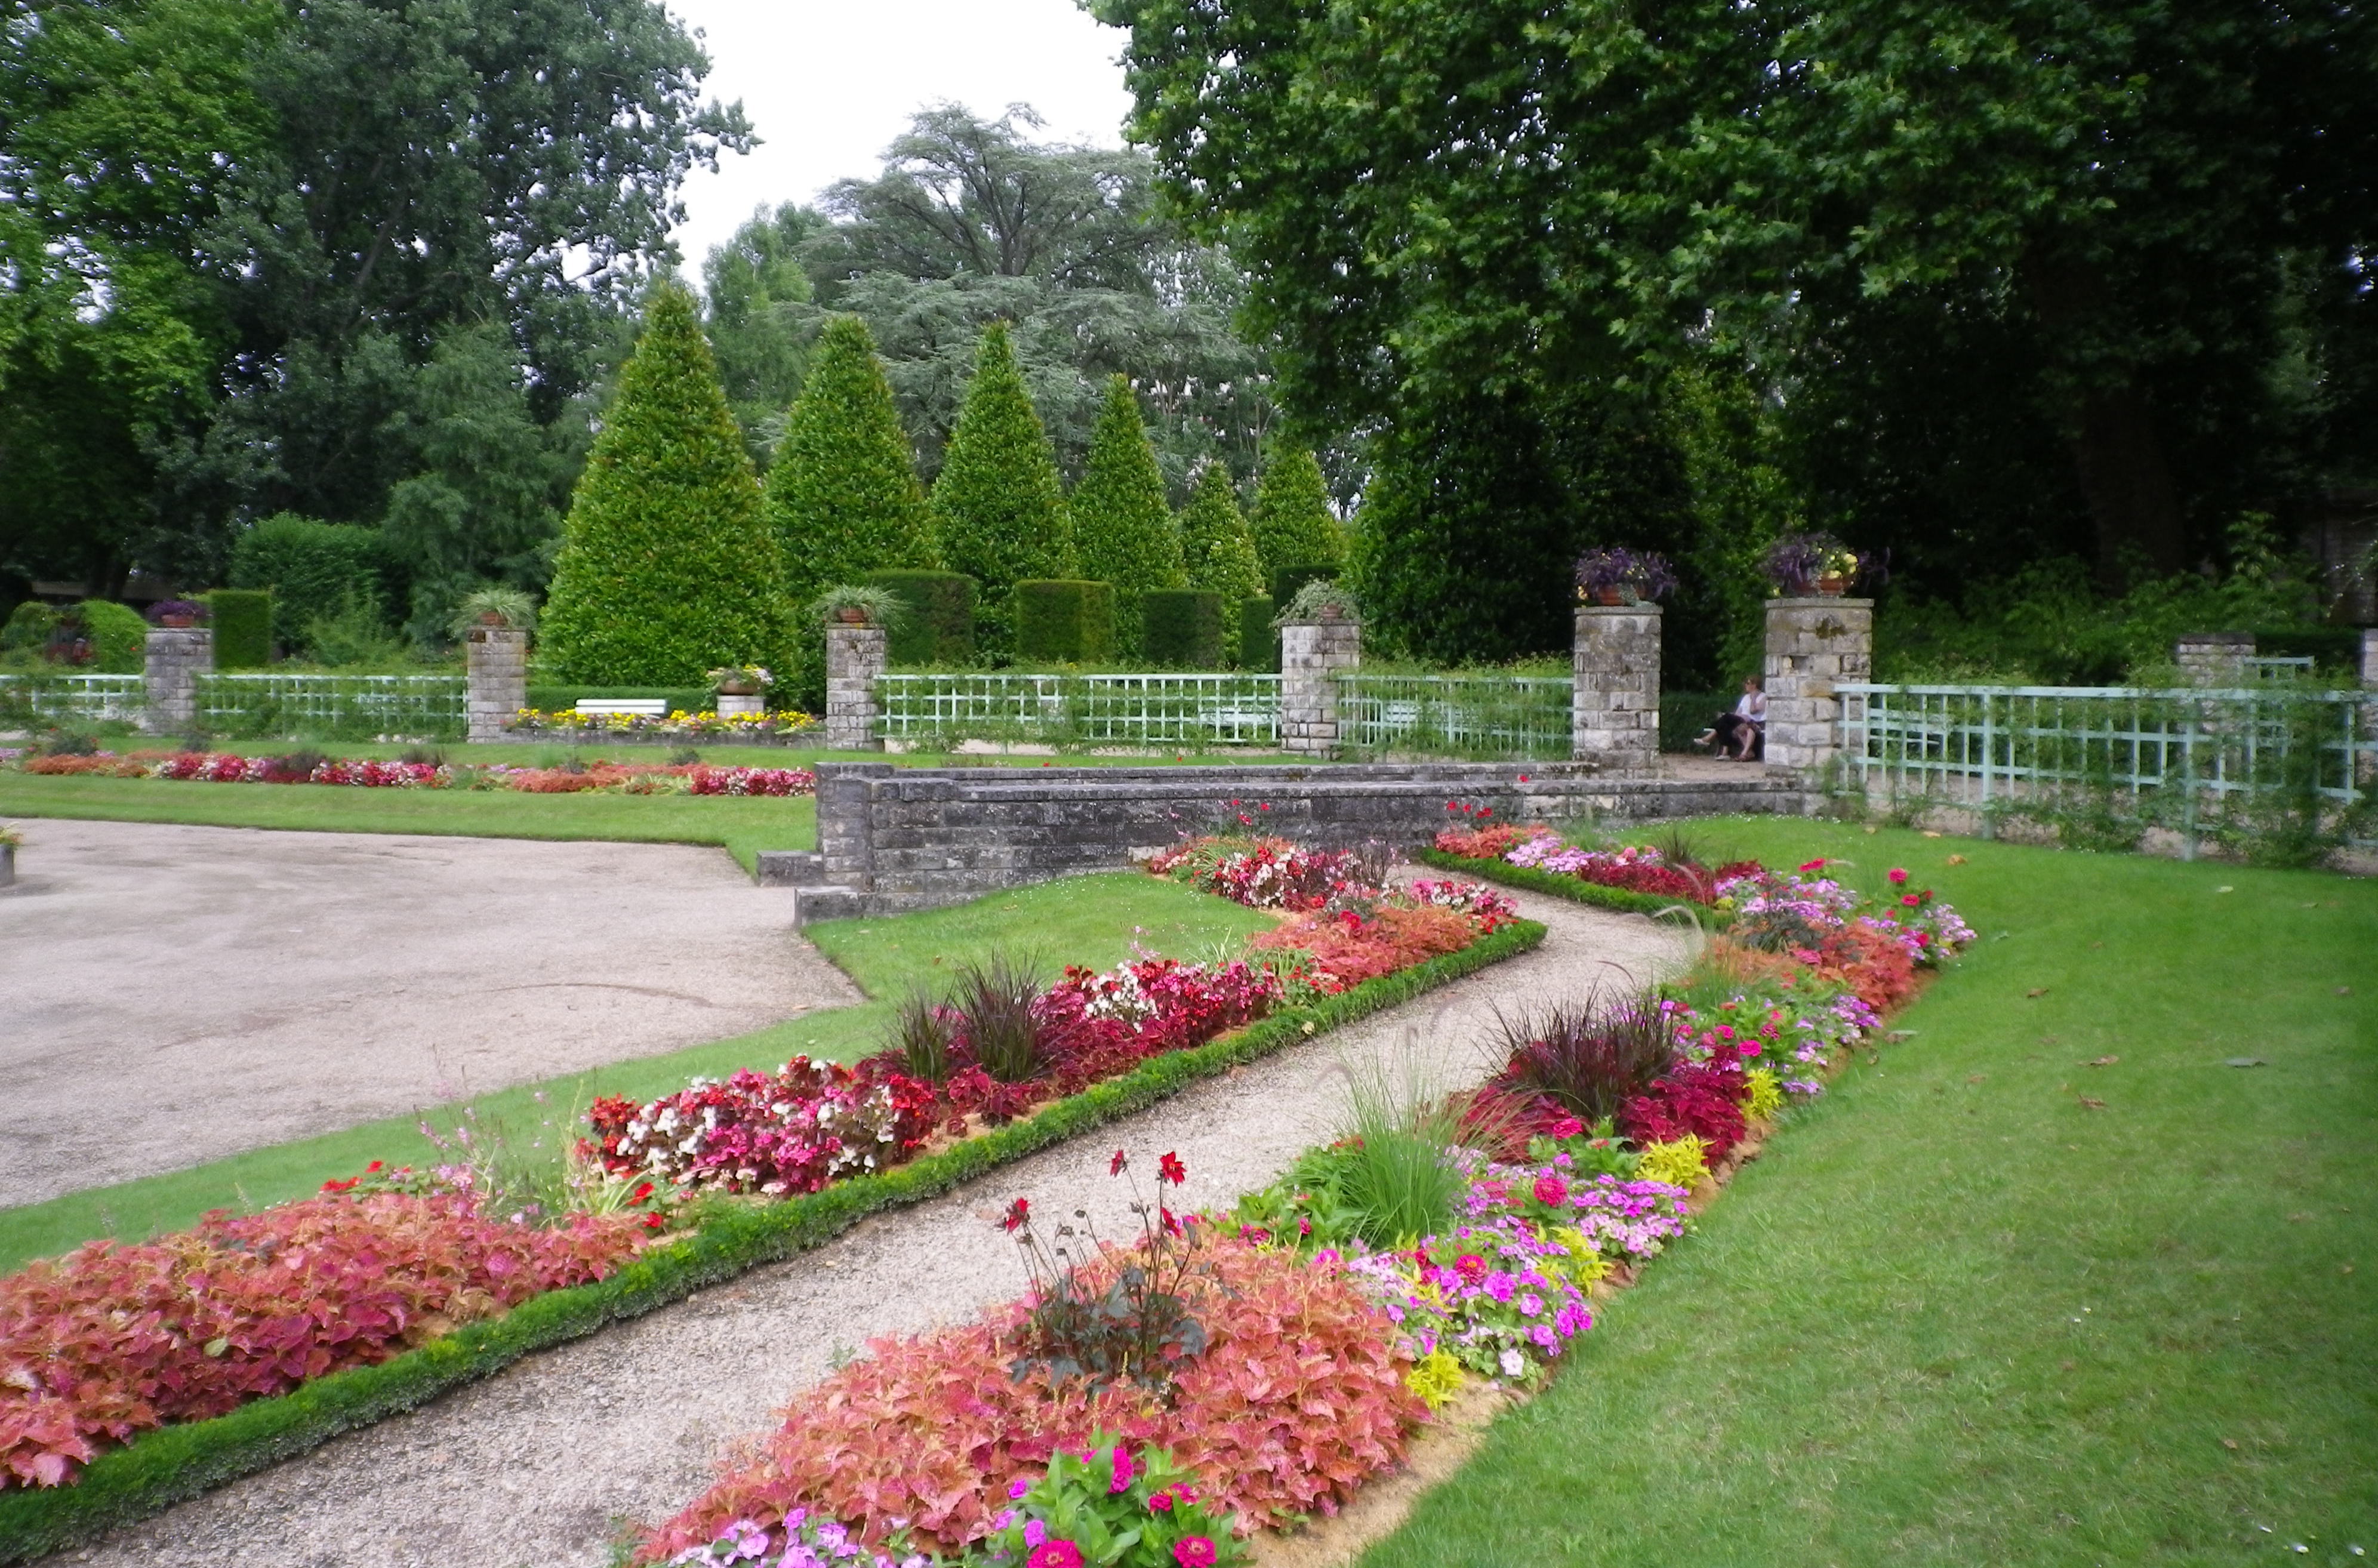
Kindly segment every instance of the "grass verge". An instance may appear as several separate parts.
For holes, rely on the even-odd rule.
[[[422,1122],[450,1131],[471,1107],[479,1134],[502,1142],[507,1160],[555,1163],[581,1112],[599,1094],[646,1099],[675,1089],[695,1075],[723,1076],[741,1067],[771,1069],[796,1054],[847,1062],[877,1048],[894,999],[912,985],[928,985],[950,964],[1004,947],[1037,955],[1051,979],[1063,963],[1104,969],[1128,957],[1135,940],[1176,955],[1194,956],[1271,926],[1269,916],[1161,879],[1128,872],[1086,877],[1015,891],[951,908],[900,916],[820,923],[803,932],[875,1001],[799,1016],[749,1035],[483,1095],[330,1133],[247,1152],[196,1167],[0,1211],[0,1272],[104,1236],[138,1239],[191,1225],[211,1208],[247,1210],[311,1194],[326,1177],[354,1173],[374,1158],[422,1167],[441,1157],[419,1129]]]
[[[1958,905],[1981,938],[1895,1024],[1911,1037],[1859,1061],[1736,1179],[1692,1239],[1609,1304],[1546,1394],[1498,1422],[1483,1452],[1362,1561],[1370,1568],[1458,1564],[2226,1564],[2264,1557],[2342,1564],[2378,1546],[2378,1353],[2371,1335],[2378,1227],[2366,1176],[2378,1147],[2378,885],[2324,876],[2046,850],[1805,821],[1696,822],[1696,837],[1778,865],[1827,856],[1844,878],[1874,890],[1895,864]]]
[[[538,1296],[500,1318],[472,1325],[382,1364],[342,1371],[214,1419],[162,1429],[99,1457],[71,1488],[0,1492],[0,1562],[15,1562],[70,1546],[428,1400],[454,1386],[489,1375],[522,1357],[662,1307],[696,1290],[829,1240],[872,1213],[936,1196],[1032,1153],[1140,1110],[1194,1083],[1404,1000],[1540,944],[1545,928],[1524,920],[1448,954],[1272,1018],[1195,1049],[1166,1055],[1011,1124],[902,1167],[776,1203],[719,1203],[698,1234],[656,1249],[604,1282]]]

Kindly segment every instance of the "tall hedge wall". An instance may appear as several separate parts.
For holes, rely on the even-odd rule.
[[[1242,601],[1239,612],[1239,640],[1236,662],[1242,670],[1255,673],[1278,673],[1280,667],[1280,640],[1279,631],[1270,624],[1277,612],[1274,600],[1267,596],[1252,596]]]
[[[294,653],[304,648],[313,621],[339,617],[353,605],[366,606],[382,616],[397,600],[390,559],[379,531],[357,525],[330,523],[283,512],[259,521],[242,534],[234,545],[229,585],[237,589],[271,591],[273,610],[271,635],[283,653]]]
[[[268,590],[242,589],[216,589],[206,595],[214,634],[215,668],[219,671],[254,670],[265,667],[271,663],[273,596]]]
[[[1143,596],[1144,657],[1152,667],[1215,670],[1222,667],[1224,649],[1221,595],[1210,590],[1158,590]]]
[[[945,665],[969,663],[975,653],[976,580],[958,572],[898,569],[864,572],[857,580],[862,585],[883,588],[907,605],[908,616],[887,629],[887,656],[893,665]]]
[[[1110,583],[1081,580],[1025,580],[1015,584],[1013,593],[1017,658],[1026,663],[1097,663],[1111,658],[1114,647],[1114,591]]]
[[[141,674],[145,668],[145,649],[148,625],[139,613],[119,603],[103,600],[84,600],[75,606],[92,647],[94,670],[102,674]]]

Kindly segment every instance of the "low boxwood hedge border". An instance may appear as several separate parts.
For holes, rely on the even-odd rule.
[[[154,1430],[93,1461],[71,1487],[0,1493],[0,1562],[13,1563],[87,1542],[107,1529],[128,1524],[493,1373],[525,1356],[660,1308],[753,1268],[821,1245],[874,1213],[932,1198],[1016,1160],[1153,1105],[1194,1083],[1399,1003],[1540,945],[1545,927],[1519,920],[1464,949],[1272,1017],[1201,1047],[1164,1055],[1017,1121],[900,1167],[776,1203],[718,1203],[698,1232],[654,1250],[604,1281],[535,1297],[501,1317],[471,1325],[380,1364],[342,1371],[219,1418]]]
[[[1707,928],[1722,928],[1731,922],[1733,913],[1679,899],[1603,886],[1571,875],[1516,865],[1505,860],[1466,857],[1429,848],[1408,851],[1411,860],[1577,903],[1630,913],[1652,915],[1683,908]]]

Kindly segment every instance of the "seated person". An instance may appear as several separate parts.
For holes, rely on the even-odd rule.
[[[1763,728],[1767,712],[1762,677],[1753,676],[1744,681],[1743,693],[1733,711],[1718,715],[1710,728],[1695,738],[1695,745],[1713,746],[1718,753],[1740,760],[1763,760]]]

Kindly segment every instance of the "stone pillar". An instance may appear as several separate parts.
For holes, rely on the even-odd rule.
[[[464,638],[466,664],[467,740],[476,743],[503,741],[518,712],[527,706],[528,632],[510,627],[480,625],[472,627]]]
[[[2378,627],[2363,628],[2360,635],[2360,685],[2372,697],[2362,709],[2362,739],[2378,748]],[[2378,778],[2378,751],[2363,751],[2357,777],[2365,783]]]
[[[2360,684],[2366,688],[2378,691],[2378,627],[2363,628],[2360,636]]]
[[[825,744],[830,750],[881,750],[883,743],[872,731],[877,711],[875,685],[888,664],[887,633],[880,628],[835,623],[825,629],[826,685]]]
[[[2204,688],[2234,688],[2242,684],[2244,677],[2243,661],[2255,655],[2254,636],[2246,632],[2204,632],[2185,634],[2175,640],[2174,658],[2187,684]]]
[[[1834,688],[1839,683],[1865,683],[1871,672],[1873,600],[1812,597],[1768,600],[1765,635],[1764,680],[1768,712],[1764,755],[1768,764],[1814,772],[1825,769],[1838,750],[1842,702]]]
[[[1341,618],[1287,624],[1281,627],[1279,738],[1283,750],[1324,756],[1333,753],[1340,739],[1335,676],[1360,667],[1361,628],[1358,621]]]
[[[151,735],[186,734],[194,728],[198,720],[197,677],[214,669],[213,631],[203,628],[160,628],[146,633],[144,687],[147,706],[143,727]]]
[[[1573,653],[1572,752],[1574,760],[1595,761],[1603,773],[1642,777],[1658,772],[1663,613],[1656,604],[1620,606],[1579,605],[1575,610]]]

